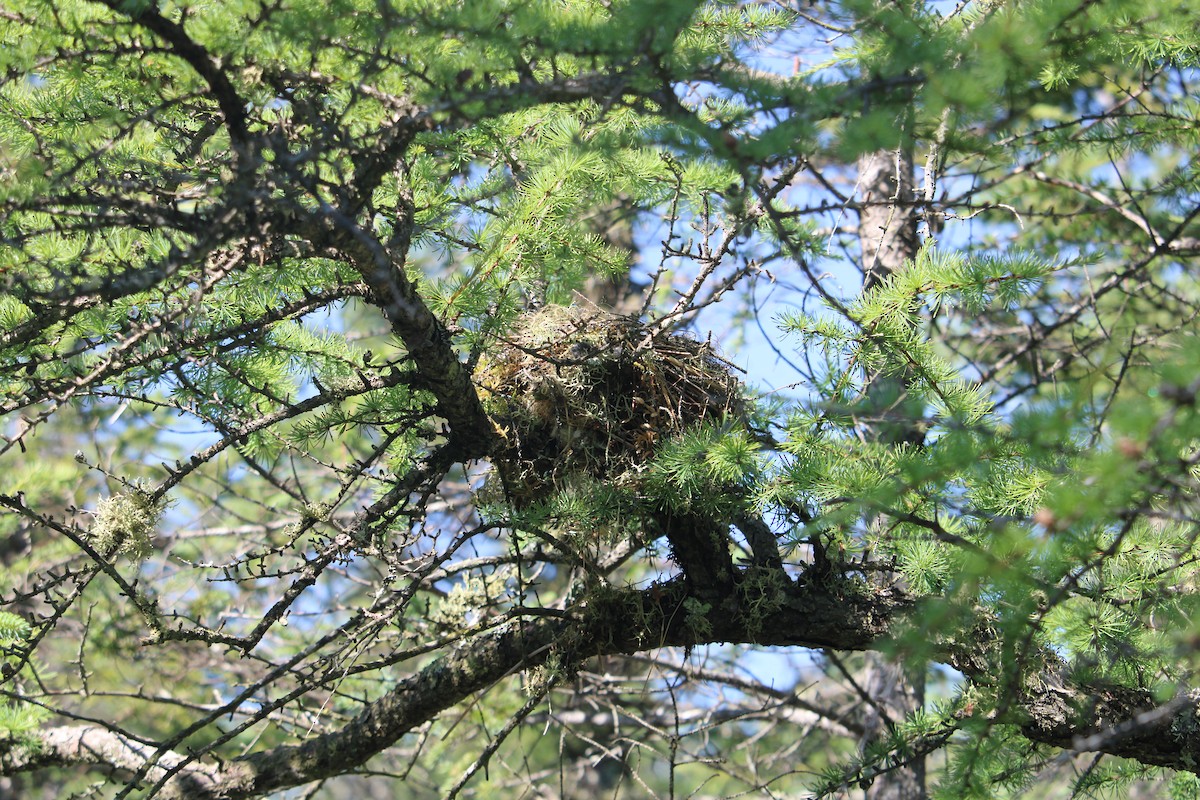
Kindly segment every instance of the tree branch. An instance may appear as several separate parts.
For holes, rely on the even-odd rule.
[[[86,765],[98,766],[107,771],[135,772],[143,767],[156,751],[156,747],[135,740],[120,732],[95,725],[52,727],[31,735],[0,740],[0,773],[8,775],[41,768]],[[221,768],[192,761],[184,766],[171,778],[175,797],[218,797],[225,780]],[[159,757],[147,776],[152,782],[165,778],[171,769],[187,761],[183,754],[169,752]]]
[[[352,771],[422,724],[512,674],[543,664],[553,653],[564,663],[576,663],[594,656],[630,653],[661,647],[692,647],[724,641],[846,650],[867,650],[886,640],[916,607],[913,597],[899,588],[793,583],[781,589],[778,609],[765,620],[733,612],[715,596],[695,593],[683,577],[648,589],[619,591],[597,597],[570,617],[521,617],[467,642],[397,685],[342,728],[319,735],[299,745],[281,746],[216,765],[198,763],[179,753],[162,754],[147,777],[156,783],[174,769],[158,796],[170,800],[227,800],[256,797]],[[1200,712],[1200,690],[1161,704],[1146,690],[1071,682],[1065,663],[1050,658],[1041,669],[1023,677],[1012,719],[1031,740],[1071,750],[1090,750],[1137,759],[1143,763],[1194,771],[1200,768],[1200,728],[1192,722]],[[156,750],[109,729],[73,726],[46,730],[0,750],[0,773],[9,774],[50,766],[89,764],[127,772],[142,768]],[[969,676],[984,679],[998,675],[992,636],[984,625],[958,643],[944,643],[945,660]],[[697,614],[692,598],[705,602],[713,610]]]
[[[145,28],[167,43],[173,52],[187,63],[208,85],[225,121],[237,160],[238,173],[253,169],[253,140],[247,128],[247,103],[240,95],[224,71],[219,60],[187,34],[183,26],[162,16],[148,3],[130,3],[117,0],[101,0],[104,4],[115,12],[127,15],[131,21]],[[130,10],[140,5],[140,10]]]
[[[390,323],[393,331],[403,342],[420,375],[420,387],[429,391],[436,397],[438,413],[448,421],[449,438],[454,460],[465,461],[486,456],[498,436],[479,398],[469,372],[459,359],[452,345],[450,334],[429,308],[405,272],[407,236],[400,237],[401,246],[391,251],[344,213],[326,205],[318,215],[310,218],[313,223],[304,235],[317,246],[331,248],[351,262],[370,289],[376,303]],[[398,228],[412,226],[411,207],[408,214],[394,222]]]

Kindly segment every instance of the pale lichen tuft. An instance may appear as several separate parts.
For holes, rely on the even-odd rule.
[[[139,487],[134,486],[125,492],[102,499],[96,508],[94,521],[88,532],[88,538],[93,547],[109,560],[123,555],[136,562],[144,561],[153,551],[153,536],[167,505],[164,499],[154,499],[150,494]]]

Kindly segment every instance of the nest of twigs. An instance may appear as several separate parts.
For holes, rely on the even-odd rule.
[[[504,444],[492,454],[497,473],[509,501],[522,507],[543,500],[581,476],[618,484],[629,484],[651,458],[661,442],[707,421],[716,421],[743,411],[737,380],[709,343],[651,329],[634,318],[577,308],[550,307],[527,316],[480,365],[478,380]]]

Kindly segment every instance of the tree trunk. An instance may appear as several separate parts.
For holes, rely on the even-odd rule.
[[[858,232],[863,262],[864,292],[882,285],[916,255],[918,246],[916,209],[913,203],[914,172],[911,151],[904,147],[893,151],[878,151],[861,157],[858,162],[861,205]],[[887,729],[921,706],[924,700],[924,665],[911,670],[879,653],[867,652],[865,690],[870,698],[864,714],[864,746],[886,735]],[[920,445],[924,438],[919,409],[906,408],[906,375],[876,376],[867,387],[867,406],[870,410],[871,432],[878,441],[894,444],[904,442]],[[868,800],[922,800],[926,797],[924,757],[919,757],[877,775],[865,793]]]

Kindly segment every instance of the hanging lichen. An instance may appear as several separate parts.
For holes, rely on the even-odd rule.
[[[138,487],[131,487],[128,491],[102,499],[97,506],[94,521],[86,534],[93,547],[108,560],[122,555],[139,562],[147,558],[153,550],[153,535],[166,507],[165,499],[153,499],[151,495]]]

